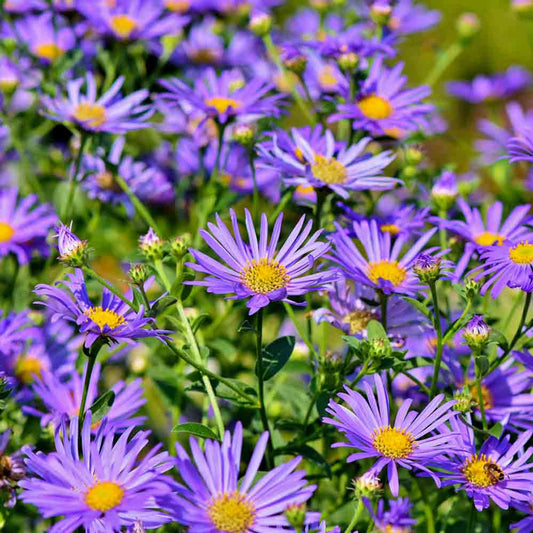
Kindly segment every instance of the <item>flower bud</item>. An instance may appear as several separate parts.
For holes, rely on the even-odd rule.
[[[453,406],[453,410],[463,413],[471,412],[473,406],[475,402],[472,398],[471,391],[466,387],[461,391],[454,393],[454,399],[456,402]]]
[[[478,295],[481,285],[479,282],[473,279],[469,278],[467,278],[465,282],[465,288],[466,298],[471,299]]]
[[[368,497],[376,494],[382,491],[382,485],[380,481],[378,476],[371,470],[359,477],[353,480],[353,485],[356,498],[363,496]]]
[[[56,228],[57,232],[56,236],[58,241],[59,261],[60,261],[72,267],[81,267],[87,264],[88,256],[88,244],[86,240],[82,241],[71,231],[72,223],[68,226],[61,224]]]
[[[482,315],[474,315],[463,331],[463,337],[467,345],[471,348],[482,348],[489,342],[490,328],[484,321]]]
[[[185,233],[181,235],[174,238],[170,241],[170,252],[173,257],[178,260],[183,258],[187,253],[192,240],[189,233]]]
[[[144,264],[135,264],[131,266],[129,272],[129,276],[131,280],[135,285],[142,286],[146,281],[150,275],[150,271],[148,266]]]
[[[293,46],[287,46],[282,48],[280,55],[281,60],[284,66],[290,71],[300,75],[305,71],[307,64],[307,58],[297,47]]]
[[[152,228],[149,228],[148,232],[144,235],[140,237],[139,242],[139,248],[141,252],[147,259],[152,260],[160,260],[163,256],[163,240],[156,234]]]
[[[310,4],[312,8],[316,9],[318,11],[326,11],[331,5],[331,0],[310,0]]]
[[[235,141],[244,146],[248,147],[252,145],[254,140],[255,132],[254,127],[249,124],[239,124],[234,128],[233,133],[233,137]]]
[[[354,52],[347,52],[341,54],[338,59],[337,62],[340,68],[344,70],[351,71],[355,69],[359,63],[359,56]]]
[[[141,520],[137,520],[134,525],[132,529],[132,533],[145,533],[146,531]]]
[[[432,283],[438,280],[441,276],[441,258],[433,256],[429,254],[421,253],[416,257],[413,268],[415,273],[423,283]]]
[[[374,358],[382,358],[390,356],[392,353],[392,349],[390,343],[388,340],[377,338],[376,339],[372,339],[368,341],[370,348],[370,352]]]
[[[533,0],[512,0],[511,9],[517,14],[525,18],[533,18]]]
[[[458,188],[455,173],[448,171],[444,171],[435,183],[431,192],[431,196],[434,203],[439,210],[448,211],[453,205],[458,195]]]
[[[297,531],[301,531],[304,527],[307,511],[307,507],[305,503],[296,504],[296,503],[288,506],[285,510],[285,516],[290,525]]]
[[[134,347],[128,355],[128,366],[131,371],[132,372],[137,375],[142,375],[146,370],[148,366],[150,355],[149,351],[145,345],[138,343],[138,345]]]
[[[405,155],[406,164],[415,166],[420,164],[424,158],[424,153],[421,147],[414,145],[410,145],[406,150]]]
[[[272,25],[272,17],[267,13],[263,12],[259,12],[252,15],[250,19],[249,25],[249,29],[258,36],[262,36],[266,35],[270,32]]]
[[[372,20],[377,24],[381,26],[385,26],[389,21],[392,14],[392,7],[387,0],[376,0],[370,8],[370,15]]]
[[[464,13],[459,16],[456,22],[456,29],[460,39],[467,42],[475,36],[479,32],[480,26],[480,22],[478,16],[474,13]]]

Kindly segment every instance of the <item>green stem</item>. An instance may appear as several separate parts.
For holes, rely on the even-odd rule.
[[[424,505],[424,510],[426,518],[427,526],[427,533],[435,533],[435,527],[434,510],[431,505],[427,496],[427,493],[423,489],[419,480],[415,476],[415,482],[421,495]]]
[[[121,300],[133,309],[133,310],[138,311],[138,306],[132,301],[131,301],[124,296],[121,291],[108,282],[90,267],[86,265],[81,268],[85,273],[93,278],[106,288]]]
[[[269,216],[269,224],[272,224],[291,200],[293,195],[293,190],[289,189],[283,196],[280,201],[276,207],[275,211]]]
[[[74,200],[76,185],[84,152],[88,141],[90,137],[87,133],[83,132],[81,135],[79,151],[74,165],[74,169],[69,178],[67,199],[61,212],[60,220],[67,223]]]
[[[481,354],[477,348],[473,353],[474,357],[475,375],[475,380],[477,391],[478,398],[477,398],[481,415],[482,421],[482,426],[484,431],[488,431],[488,428],[485,410],[482,387],[481,378],[481,373],[478,367],[477,359]]]
[[[264,378],[263,355],[262,339],[263,325],[263,309],[261,309],[257,312],[256,333],[256,348],[257,368],[258,390],[259,406],[260,416],[264,431],[268,433],[269,437],[266,454],[266,465],[269,470],[274,467],[274,463],[273,459],[274,455],[274,451],[272,439],[272,435],[270,429],[264,399]]]
[[[437,340],[435,364],[430,391],[430,399],[434,398],[437,388],[437,384],[442,360],[443,350],[443,339],[438,298],[436,287],[436,283],[434,281],[429,284],[434,308],[434,323],[437,334]]]
[[[441,250],[445,250],[447,247],[447,231],[445,227],[441,225],[439,231],[440,244]],[[447,214],[446,210],[440,210],[439,213],[439,217],[444,220],[447,218]]]
[[[379,295],[380,299],[381,315],[381,322],[385,331],[387,331],[387,315],[388,299],[388,295],[387,295],[382,291],[380,291]]]
[[[459,318],[455,323],[455,325],[450,328],[445,334],[443,338],[443,345],[446,345],[450,338],[452,338],[458,330],[462,327],[464,319],[468,314],[472,305],[472,300],[468,299],[467,303],[463,312]]]
[[[310,351],[310,353],[316,355],[314,347],[308,338],[306,333],[303,330],[297,320],[294,312],[290,304],[284,302],[284,306],[287,313],[298,333]]]
[[[258,222],[259,196],[259,189],[257,181],[256,171],[254,161],[254,153],[253,148],[249,150],[249,162],[252,175],[254,189],[253,190],[253,210],[252,208],[253,214],[253,218],[256,223]]]
[[[463,50],[463,46],[459,43],[454,43],[443,53],[440,56],[435,63],[433,68],[425,80],[425,85],[434,86],[447,69],[459,56]]]
[[[128,197],[131,202],[134,206],[138,214],[143,218],[147,225],[153,229],[158,235],[161,235],[160,229],[148,210],[133,192],[128,184],[123,177],[117,174],[114,179],[121,189]]]
[[[362,499],[359,499],[358,503],[351,521],[346,530],[345,529],[345,533],[351,533],[353,529],[354,529],[360,517],[362,511],[364,507]]]
[[[79,410],[80,427],[84,426],[83,425],[83,421],[85,416],[85,412],[87,396],[92,374],[96,361],[96,356],[90,355],[89,354],[86,368],[86,372],[84,381],[82,397]]]

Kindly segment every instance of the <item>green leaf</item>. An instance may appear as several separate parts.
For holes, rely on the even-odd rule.
[[[237,331],[238,333],[249,332],[255,332],[256,330],[254,326],[247,320],[245,320],[238,326]]]
[[[342,340],[351,347],[355,349],[356,351],[360,349],[361,345],[361,340],[351,336],[344,336],[343,335]]]
[[[485,376],[487,373],[490,367],[488,358],[485,356],[479,356],[475,358],[475,363],[480,373],[481,377]]]
[[[188,423],[180,424],[174,427],[172,431],[178,433],[186,433],[202,438],[206,439],[219,440],[216,434],[208,427],[204,425],[199,423],[192,423]]]
[[[381,323],[375,320],[371,320],[367,326],[367,337],[369,341],[376,340],[382,340],[388,342],[388,337],[386,332]]]
[[[432,315],[431,311],[421,302],[413,298],[407,297],[405,296],[401,298],[406,301],[414,307],[425,316],[429,319]]]
[[[496,329],[492,328],[489,335],[489,338],[491,342],[495,342],[499,347],[505,351],[508,349],[508,342],[504,334],[500,331]]]
[[[295,336],[285,336],[277,339],[263,348],[263,378],[265,381],[270,379],[278,373],[288,361],[294,349],[295,343]],[[259,371],[256,363],[255,375],[259,375]]]
[[[326,416],[326,409],[329,403],[331,396],[329,393],[325,392],[321,392],[318,396],[316,402],[316,408],[320,418]]]
[[[503,427],[501,423],[497,423],[491,428],[489,432],[490,434],[498,439],[501,437],[503,431]]]
[[[294,446],[289,444],[289,445],[283,448],[276,450],[276,454],[279,455],[287,454],[294,455],[301,455],[306,459],[315,463],[321,466],[325,471],[330,478],[331,476],[331,470],[330,466],[324,457],[317,451],[313,448],[307,445],[296,445]]]
[[[242,406],[253,407],[257,406],[257,402],[251,403],[241,396],[240,396],[233,390],[220,381],[216,385],[215,392],[218,397],[225,399]],[[227,381],[231,382],[234,386],[252,398],[256,398],[256,392],[253,387],[239,380],[227,378]]]
[[[102,420],[104,416],[108,413],[114,402],[115,398],[115,394],[113,390],[108,390],[94,401],[90,408],[92,414],[91,419],[92,424],[96,423]]]

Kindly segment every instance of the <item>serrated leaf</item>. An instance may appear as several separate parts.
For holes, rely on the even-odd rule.
[[[102,420],[106,415],[109,411],[113,404],[115,400],[115,394],[113,390],[108,390],[94,401],[90,408],[92,414],[91,419],[92,425]]]
[[[501,423],[496,423],[489,431],[490,435],[491,435],[498,439],[501,437],[503,431],[503,427]]]
[[[187,433],[204,439],[219,440],[216,434],[208,427],[202,424],[192,422],[188,423],[180,424],[174,427],[172,431],[178,433]]]
[[[270,379],[280,371],[288,361],[294,349],[295,343],[295,336],[285,336],[277,339],[263,348],[263,378],[265,381]],[[259,370],[256,363],[255,375],[259,375]]]

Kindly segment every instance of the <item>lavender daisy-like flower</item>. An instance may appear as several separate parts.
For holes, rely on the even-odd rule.
[[[364,502],[372,518],[377,529],[381,533],[410,533],[415,530],[412,528],[417,524],[417,520],[412,518],[410,513],[412,508],[412,505],[408,498],[401,498],[389,501],[389,509],[386,510],[384,500],[380,499],[375,512],[369,500],[365,497]]]
[[[247,81],[237,78],[234,71],[225,71],[219,77],[213,69],[208,69],[202,77],[191,87],[179,79],[161,80],[161,84],[167,91],[159,96],[164,100],[199,111],[203,112],[206,118],[214,118],[223,125],[232,120],[254,120],[266,116],[270,116],[278,118],[281,114],[282,94],[267,95],[273,90],[273,86],[258,77]]]
[[[277,250],[282,227],[283,213],[277,218],[269,240],[267,216],[262,214],[258,241],[251,214],[245,209],[246,230],[248,234],[249,244],[243,242],[235,212],[230,210],[233,236],[217,214],[216,218],[217,224],[208,223],[210,232],[202,229],[200,234],[211,249],[221,258],[222,263],[197,250],[189,250],[197,263],[185,263],[194,270],[209,275],[203,280],[189,283],[207,287],[207,291],[216,294],[229,294],[228,299],[248,299],[247,306],[253,314],[273,301],[284,301],[294,304],[290,297],[303,295],[310,291],[322,289],[325,284],[336,278],[337,274],[331,271],[326,271],[304,275],[312,268],[315,261],[326,253],[330,244],[318,241],[322,229],[310,236],[313,221],[305,222],[305,216],[302,216],[281,248]]]
[[[105,93],[98,98],[97,93],[96,82],[92,73],[88,72],[85,78],[79,78],[66,82],[67,100],[60,96],[53,98],[46,95],[42,97],[42,103],[45,109],[45,115],[55,121],[73,123],[83,130],[91,132],[124,133],[128,131],[141,129],[150,126],[145,122],[153,113],[153,108],[149,105],[143,105],[142,102],[148,97],[149,91],[144,89],[135,92],[126,97],[122,98],[119,92],[124,82],[125,77],[119,77]],[[82,88],[85,84],[85,93],[82,92]]]
[[[419,129],[420,119],[425,117],[434,110],[432,105],[420,103],[431,93],[429,87],[423,86],[408,90],[403,89],[407,81],[406,76],[402,76],[403,63],[399,63],[390,70],[385,67],[381,58],[377,58],[372,65],[368,77],[363,83],[360,91],[355,101],[337,106],[339,111],[331,116],[330,120],[335,121],[350,119],[354,129],[363,129],[369,131],[374,135],[381,135],[385,134],[394,137],[401,137],[404,132]]]
[[[464,490],[469,497],[473,499],[475,508],[479,511],[488,508],[491,500],[502,509],[508,509],[511,504],[528,501],[533,487],[533,465],[529,460],[533,452],[533,447],[525,447],[533,434],[530,430],[520,434],[514,443],[510,443],[510,436],[506,435],[499,440],[491,436],[477,450],[473,430],[458,419],[451,419],[451,431],[444,427],[442,431],[448,431],[454,438],[446,458],[435,462],[435,466],[443,470],[439,472],[443,486],[458,485],[457,490]]]
[[[8,355],[13,352],[21,352],[29,338],[33,337],[36,333],[36,329],[32,324],[30,320],[28,311],[24,311],[19,313],[12,312],[4,316],[0,309],[0,354],[4,355]]]
[[[345,142],[336,142],[331,131],[326,130],[321,141],[316,143],[324,149],[318,151],[303,137],[297,129],[293,129],[291,135],[295,148],[288,152],[278,145],[276,133],[273,137],[272,147],[262,146],[263,155],[262,164],[283,173],[285,183],[293,186],[320,188],[327,187],[344,198],[348,198],[351,190],[384,190],[392,188],[402,180],[382,176],[383,169],[390,164],[395,157],[389,150],[374,156],[364,151],[371,139],[366,137],[354,145],[348,147]]]
[[[23,411],[28,414],[39,417],[41,426],[51,425],[58,427],[64,418],[78,415],[82,397],[84,379],[74,370],[66,382],[59,380],[52,372],[44,372],[42,376],[33,383],[32,390],[36,398],[40,399],[44,407],[44,411],[32,406],[23,406]],[[108,431],[113,432],[123,432],[126,428],[141,424],[145,418],[136,416],[139,409],[146,401],[143,397],[143,390],[140,378],[128,384],[122,381],[118,382],[110,388],[115,394],[115,399],[105,418]],[[92,405],[98,396],[98,384],[100,377],[100,366],[97,362],[93,371],[87,394],[86,405]]]
[[[288,529],[289,524],[283,513],[289,505],[306,503],[316,489],[316,485],[307,485],[304,470],[294,471],[301,461],[300,456],[278,466],[255,481],[268,442],[268,433],[264,432],[258,440],[243,477],[239,480],[243,440],[242,425],[239,421],[231,435],[227,430],[222,443],[206,440],[204,452],[195,439],[190,438],[191,458],[180,444],[176,444],[177,455],[176,468],[184,482],[175,484],[174,494],[160,498],[158,502],[179,524],[208,533],[256,533]],[[306,523],[315,523],[320,516],[316,513],[307,513]]]
[[[49,529],[49,533],[63,533],[83,526],[89,533],[96,533],[101,531],[120,532],[124,526],[133,526],[137,520],[142,520],[145,528],[154,529],[168,521],[168,517],[157,507],[156,498],[170,491],[170,479],[163,474],[173,466],[167,452],[158,453],[160,445],[146,452],[149,431],[141,431],[132,436],[133,428],[129,428],[116,439],[115,434],[108,431],[105,422],[100,427],[95,437],[91,441],[91,414],[89,410],[80,429],[77,417],[72,418],[68,425],[66,420],[55,430],[55,452],[47,454],[26,449],[28,477],[19,483],[24,490],[20,499],[26,503],[35,505],[45,518],[63,517]],[[81,441],[81,454],[77,449]]]
[[[457,263],[453,278],[455,282],[459,280],[473,256],[478,255],[489,246],[494,245],[502,246],[505,241],[515,241],[528,236],[533,232],[525,226],[532,221],[529,205],[521,205],[514,208],[506,218],[502,220],[503,210],[503,204],[498,201],[488,207],[484,218],[479,209],[470,207],[467,202],[462,199],[458,199],[457,204],[463,214],[465,221],[455,220],[450,221],[440,220],[439,224],[464,238],[466,242],[461,259]]]
[[[6,452],[12,433],[10,429],[0,433],[0,491],[8,491],[9,497],[4,505],[9,508],[13,507],[16,502],[17,496],[17,488],[18,482],[24,478],[26,474],[26,468],[24,463],[23,454],[21,450],[9,455]]]
[[[335,224],[337,231],[330,237],[335,249],[331,254],[331,259],[340,266],[346,276],[359,283],[381,290],[386,293],[399,293],[413,295],[424,286],[420,283],[413,269],[415,259],[437,230],[433,229],[424,234],[401,256],[402,250],[409,239],[400,234],[393,243],[389,232],[383,233],[378,227],[377,222],[373,220],[369,222],[365,221],[360,223],[354,222],[352,228],[355,235],[363,249],[364,254],[349,237],[348,233],[339,224]],[[432,254],[436,249],[432,248],[425,250],[425,254]]]
[[[53,322],[61,318],[74,323],[78,326],[80,333],[85,335],[84,345],[89,348],[97,339],[102,338],[106,341],[115,343],[124,342],[149,337],[163,338],[166,332],[162,330],[152,329],[145,329],[153,323],[155,319],[144,316],[144,307],[140,306],[137,312],[132,309],[124,302],[106,288],[103,289],[102,298],[100,305],[93,304],[89,298],[82,270],[76,269],[74,273],[67,274],[68,281],[59,282],[64,288],[43,284],[37,285],[34,292],[38,295],[47,299],[43,302],[38,302],[51,310]]]
[[[521,136],[510,138],[507,144],[507,149],[509,153],[508,157],[509,157],[511,163],[515,163],[520,161],[533,162],[533,129],[524,129]]]
[[[38,199],[36,195],[29,195],[19,200],[17,187],[0,190],[0,258],[14,253],[20,265],[28,263],[35,252],[45,255],[49,255],[49,249],[45,240],[53,226],[58,221],[51,205],[45,204],[37,205]]]
[[[346,402],[348,407],[343,406],[331,399],[327,411],[333,418],[325,417],[323,421],[334,426],[347,436],[348,442],[339,442],[332,446],[354,448],[361,451],[349,455],[346,461],[350,462],[374,457],[378,458],[371,470],[378,475],[386,466],[390,490],[395,497],[399,494],[398,467],[423,471],[432,477],[440,487],[440,479],[426,466],[433,460],[443,455],[449,448],[452,438],[450,434],[436,429],[457,414],[451,409],[455,402],[451,401],[443,403],[444,395],[438,395],[419,413],[409,411],[412,400],[405,400],[399,408],[394,422],[391,426],[389,398],[381,377],[375,373],[374,380],[377,399],[368,383],[363,384],[367,398],[345,386],[345,393],[339,393],[338,397]]]
[[[518,503],[513,503],[513,507],[521,512],[526,514],[527,516],[523,518],[518,522],[510,525],[510,528],[514,531],[516,527],[516,533],[531,533],[533,530],[533,495],[527,503],[520,502]]]

